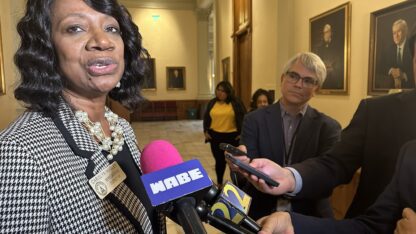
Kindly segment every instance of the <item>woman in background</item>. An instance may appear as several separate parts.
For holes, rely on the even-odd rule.
[[[255,91],[252,97],[251,103],[250,104],[250,108],[251,106],[250,112],[255,110],[259,108],[265,107],[272,104],[273,102],[273,100],[270,94],[267,90],[263,89],[260,88]]]
[[[223,177],[225,172],[226,166],[224,151],[219,148],[219,143],[228,143],[234,146],[238,146],[243,118],[246,112],[246,109],[239,98],[235,97],[232,85],[227,81],[222,81],[217,84],[215,92],[216,97],[209,101],[204,117],[203,126],[205,137],[205,141],[210,143],[212,153],[215,159],[215,168],[217,179],[217,184],[221,187],[223,183]]]
[[[109,96],[130,110],[134,110],[142,99],[139,85],[143,77],[147,52],[142,46],[142,39],[137,27],[126,10],[114,0],[28,0],[25,14],[18,24],[17,29],[22,42],[15,55],[15,62],[21,76],[19,83],[14,92],[16,99],[24,103],[27,110],[7,128],[0,132],[0,232],[10,233],[165,233],[164,218],[151,205],[141,181],[140,153],[133,130],[127,121],[119,117],[104,105]]]

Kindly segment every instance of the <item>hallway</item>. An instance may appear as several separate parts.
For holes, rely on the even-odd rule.
[[[204,143],[204,137],[202,124],[202,120],[180,120],[178,121],[143,122],[133,122],[132,126],[135,132],[139,145],[141,149],[150,142],[154,140],[161,139],[167,140],[173,144],[178,150],[184,161],[189,160],[194,158],[199,160],[212,180],[216,183],[215,168],[215,162],[210,150],[210,145]],[[167,223],[168,234],[184,233],[181,227],[170,220]],[[212,234],[223,233],[207,224],[204,224],[208,233]],[[230,180],[228,168],[225,173],[224,181]]]

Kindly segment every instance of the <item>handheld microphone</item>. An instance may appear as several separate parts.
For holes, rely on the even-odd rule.
[[[160,140],[149,143],[144,149],[140,161],[144,174],[141,178],[148,196],[152,205],[167,215],[180,224],[186,233],[206,233],[195,207],[198,201],[202,200],[203,196],[213,185],[207,173],[198,160],[191,160],[183,163],[181,157],[173,145],[166,141]]]
[[[221,191],[213,187],[206,195],[204,199],[208,204],[212,204],[211,209],[212,215],[229,220],[236,224],[240,225],[244,227],[248,230],[253,231],[250,233],[256,233],[260,231],[261,227],[251,218],[246,214],[248,213],[252,198],[247,194],[243,191],[231,183],[227,182]]]

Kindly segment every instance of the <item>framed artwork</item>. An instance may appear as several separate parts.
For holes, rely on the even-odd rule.
[[[149,58],[147,61],[147,67],[142,85],[142,89],[145,90],[156,90],[156,83],[155,64],[155,59],[153,58]]]
[[[5,88],[5,78],[4,73],[3,58],[2,45],[1,30],[1,26],[0,29],[0,95],[4,95],[6,91]]]
[[[318,55],[324,61],[327,71],[327,76],[319,91],[320,94],[325,94],[348,95],[349,91],[349,68],[350,50],[351,4],[348,2],[346,3],[334,8],[314,17],[309,20],[310,26],[310,50]]]
[[[222,59],[222,77],[224,81],[229,81],[230,77],[230,57],[225,57],[227,58]]]
[[[185,90],[186,88],[186,74],[185,67],[168,67],[166,68],[167,80],[167,89],[170,90]]]
[[[406,1],[371,13],[370,16],[370,43],[368,89],[368,95],[380,95],[398,91],[405,89],[410,89],[415,88],[415,82],[413,78],[413,73],[411,53],[407,40],[408,32],[412,29],[414,21],[416,23],[416,5],[414,1]]]

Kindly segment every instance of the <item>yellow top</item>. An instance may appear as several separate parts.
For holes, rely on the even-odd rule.
[[[211,122],[211,129],[217,132],[225,133],[236,132],[237,130],[235,119],[235,114],[231,103],[228,104],[224,102],[223,103],[217,102],[216,102],[210,112]]]

